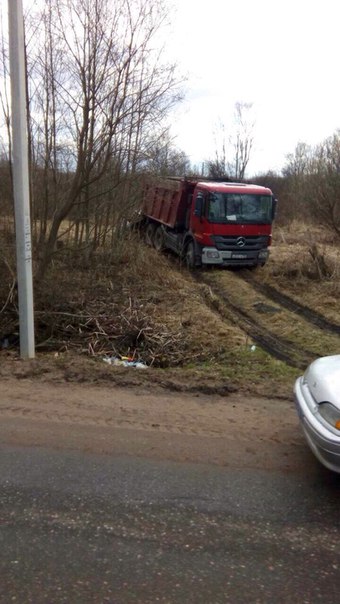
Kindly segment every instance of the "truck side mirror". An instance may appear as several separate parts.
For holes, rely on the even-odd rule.
[[[273,197],[272,200],[272,217],[273,221],[276,215],[278,201],[277,199]]]
[[[203,212],[203,196],[201,195],[197,195],[195,203],[194,216],[196,216],[201,217]]]

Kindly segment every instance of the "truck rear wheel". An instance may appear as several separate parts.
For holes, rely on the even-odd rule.
[[[154,240],[155,228],[153,224],[151,223],[149,223],[146,228],[145,237],[146,243],[150,246],[154,246]]]
[[[162,226],[158,226],[154,234],[153,240],[154,246],[157,251],[161,251],[164,250],[164,234]]]

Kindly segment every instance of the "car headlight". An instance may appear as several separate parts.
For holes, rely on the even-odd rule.
[[[330,403],[328,402],[324,402],[319,404],[318,410],[322,418],[333,427],[340,431],[340,410]]]

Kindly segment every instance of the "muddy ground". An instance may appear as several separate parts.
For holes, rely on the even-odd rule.
[[[112,383],[103,385],[55,382],[33,379],[15,379],[8,377],[1,380],[0,415],[0,437],[3,444],[52,447],[58,449],[90,451],[105,454],[142,456],[147,458],[208,463],[234,467],[260,468],[269,470],[304,471],[305,463],[314,463],[303,441],[292,399],[255,397],[236,392],[224,395],[196,393],[172,392],[158,386],[154,388],[130,386],[123,388]]]

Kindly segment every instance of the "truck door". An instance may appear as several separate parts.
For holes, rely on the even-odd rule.
[[[209,225],[206,217],[207,201],[207,192],[198,190],[194,192],[190,225],[193,234],[198,243],[204,244],[204,235],[209,229]]]

